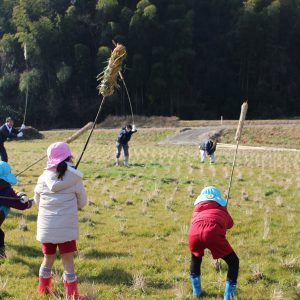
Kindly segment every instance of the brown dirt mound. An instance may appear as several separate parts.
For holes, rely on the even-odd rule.
[[[143,127],[147,128],[156,127],[177,127],[179,123],[179,118],[174,116],[169,117],[157,116],[145,117],[147,116],[134,116],[135,125],[138,127]],[[127,124],[131,124],[132,122],[132,118],[129,114],[129,116],[113,116],[109,115],[99,126],[101,128],[112,128],[121,127]]]
[[[29,140],[39,139],[43,139],[44,137],[44,135],[42,134],[36,129],[30,126],[27,126],[26,129],[23,130],[24,135],[23,135],[22,139]]]

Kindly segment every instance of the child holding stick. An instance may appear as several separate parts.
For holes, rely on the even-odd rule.
[[[1,227],[10,210],[10,208],[14,208],[18,210],[24,210],[30,208],[32,205],[32,200],[29,200],[26,194],[22,192],[17,194],[11,186],[16,184],[17,180],[14,174],[11,173],[11,169],[10,165],[6,162],[0,160],[0,225]],[[2,229],[0,227],[0,258],[5,258],[5,245],[4,241],[5,239],[5,235]]]
[[[233,221],[227,210],[226,204],[226,200],[222,198],[219,190],[216,187],[210,186],[203,189],[193,205],[195,205],[188,237],[189,241],[189,247],[192,255],[190,269],[190,275],[192,286],[194,296],[198,297],[202,294],[201,285],[200,272],[203,254],[206,248],[210,250],[214,259],[222,258],[228,264],[228,270],[226,284],[224,294],[224,300],[232,300],[235,294],[239,267],[239,260],[236,254],[226,238],[226,230],[232,228],[233,224]]]
[[[82,180],[83,174],[79,171],[75,169],[72,163],[72,154],[67,144],[63,142],[58,142],[49,146],[47,153],[48,158],[47,167],[43,173],[39,178],[35,190],[34,200],[39,206],[37,225],[37,240],[42,243],[42,250],[44,258],[39,271],[39,279],[38,294],[49,294],[53,293],[52,286],[52,275],[51,271],[56,257],[56,248],[58,247],[62,260],[64,268],[64,285],[67,299],[82,300],[87,299],[85,295],[79,295],[77,285],[77,278],[74,269],[74,253],[76,250],[76,241],[79,237],[78,220],[78,209],[84,207],[87,202],[86,192]]]

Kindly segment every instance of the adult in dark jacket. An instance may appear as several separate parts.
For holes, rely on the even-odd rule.
[[[116,165],[119,166],[119,160],[121,153],[122,148],[123,148],[124,154],[124,165],[128,167],[129,165],[129,147],[128,143],[133,133],[137,132],[135,125],[131,126],[130,124],[128,125],[125,126],[127,127],[122,128],[120,132],[116,141]]]
[[[8,160],[8,156],[6,150],[4,146],[4,142],[8,139],[20,138],[24,135],[23,134],[22,130],[25,129],[25,125],[23,123],[22,125],[20,129],[21,130],[18,130],[13,127],[14,123],[13,119],[9,117],[7,118],[6,119],[6,123],[1,126],[0,129],[0,154],[1,160],[7,162]]]
[[[190,270],[190,276],[192,284],[193,295],[199,298],[202,293],[201,287],[200,272],[202,260],[204,253],[204,249],[209,249],[214,259],[222,258],[228,264],[228,270],[226,284],[224,294],[224,300],[229,300],[234,299],[239,267],[239,260],[236,254],[226,238],[226,231],[233,227],[233,221],[227,210],[226,204],[226,200],[222,198],[219,190],[212,186],[210,186],[203,189],[201,193],[196,200],[194,204],[195,205],[188,237],[189,241],[189,246],[192,256]]]
[[[210,163],[214,163],[215,162],[215,158],[214,153],[216,151],[216,147],[217,141],[211,138],[207,140],[205,140],[199,145],[201,160],[202,164],[205,160],[207,154],[210,158]]]
[[[0,160],[0,258],[5,257],[5,245],[4,243],[5,235],[1,227],[1,226],[8,214],[11,208],[19,210],[24,210],[30,208],[32,205],[32,200],[29,200],[25,193],[20,193],[16,194],[14,190],[12,189],[12,185],[16,184],[17,180],[15,176],[11,173],[11,168],[9,164]],[[6,197],[11,198],[13,199],[7,199]]]

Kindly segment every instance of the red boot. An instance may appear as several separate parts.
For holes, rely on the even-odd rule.
[[[41,277],[39,277],[38,292],[40,294],[53,294],[52,285],[52,277],[47,278]]]
[[[78,286],[78,282],[76,279],[76,281],[69,283],[65,281],[64,280],[64,285],[66,292],[67,299],[82,300],[87,300],[87,295],[80,294],[78,293],[78,289],[77,284]]]

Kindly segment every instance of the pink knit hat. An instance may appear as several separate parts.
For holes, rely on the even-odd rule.
[[[56,166],[67,158],[71,156],[72,156],[69,146],[64,142],[57,142],[50,145],[47,150],[48,161],[47,162],[47,170]]]

